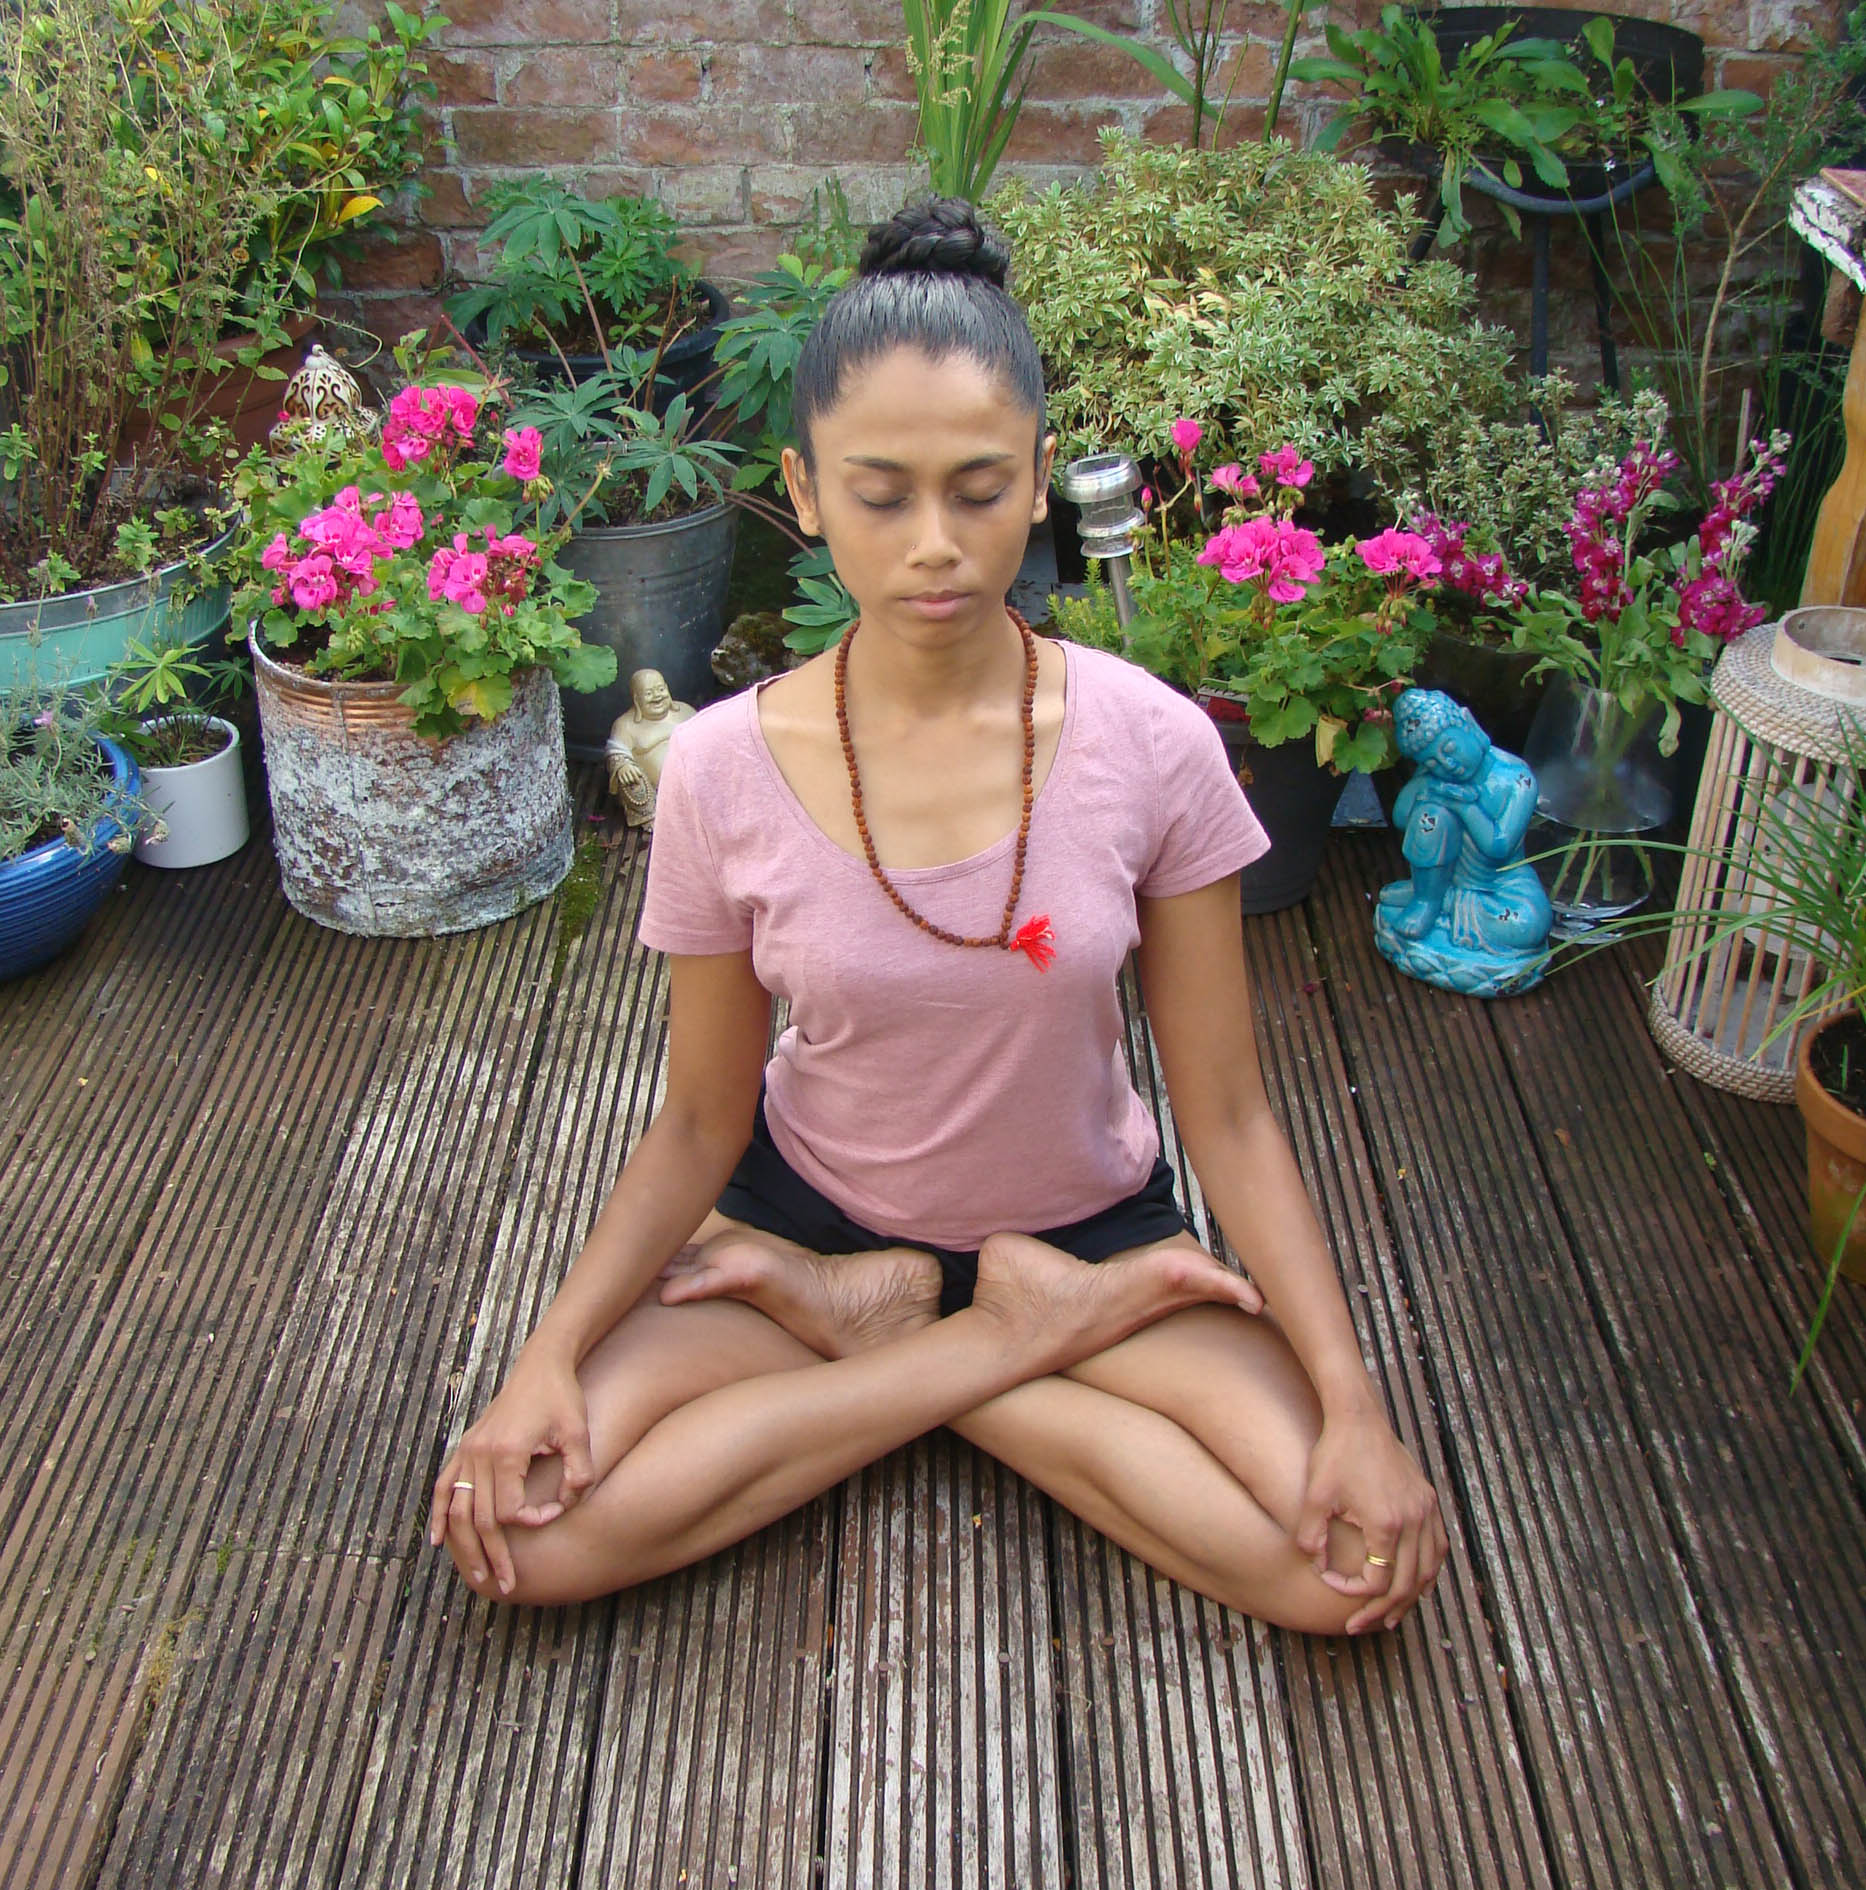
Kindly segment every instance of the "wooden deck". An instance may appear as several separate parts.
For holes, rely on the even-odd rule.
[[[1800,1225],[1798,1121],[1669,1072],[1641,1023],[1649,955],[1602,953],[1525,998],[1486,1008],[1403,980],[1373,955],[1367,901],[1396,863],[1390,835],[1339,834],[1316,898],[1247,928],[1266,1067],[1397,1423],[1446,1498],[1455,1549],[1437,1596],[1394,1636],[1346,1645],[1268,1632],[1162,1580],[948,1435],[907,1448],[738,1550],[603,1605],[559,1612],[500,1611],[476,1600],[423,1545],[425,1496],[445,1445],[495,1386],[656,1101],[664,973],[633,941],[642,856],[619,846],[588,932],[560,953],[555,903],[483,933],[427,942],[365,942],[318,930],[285,907],[264,840],[223,866],[175,876],[137,870],[72,955],[0,995],[0,1646],[0,1890],[57,1886],[770,1886],[1330,1886],[1856,1886],[1866,1881],[1865,1305],[1845,1290],[1809,1382],[1791,1399],[1785,1381],[1814,1296]]]

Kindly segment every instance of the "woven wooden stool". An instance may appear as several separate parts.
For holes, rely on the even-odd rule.
[[[1663,970],[1654,986],[1648,1021],[1659,1044],[1677,1064],[1708,1083],[1757,1100],[1788,1102],[1794,1098],[1794,1032],[1771,1033],[1822,976],[1815,958],[1764,927],[1740,924],[1743,915],[1763,913],[1771,900],[1767,880],[1757,874],[1770,842],[1771,823],[1843,805],[1859,786],[1847,759],[1843,714],[1866,720],[1851,697],[1859,688],[1859,669],[1821,656],[1801,620],[1842,614],[1800,610],[1780,624],[1762,624],[1727,648],[1709,684],[1716,710]]]

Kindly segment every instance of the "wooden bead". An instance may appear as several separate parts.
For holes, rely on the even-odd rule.
[[[1016,611],[1007,607],[1007,613],[1018,630],[1025,650],[1026,670],[1022,696],[1022,805],[1014,852],[1010,889],[998,932],[992,937],[962,937],[936,925],[914,910],[883,869],[865,819],[862,791],[846,706],[846,677],[849,648],[860,625],[859,619],[847,629],[837,647],[834,669],[834,707],[839,736],[850,780],[852,814],[870,871],[895,908],[921,930],[943,942],[962,947],[1010,949],[1016,908],[1021,892],[1032,811],[1035,749],[1034,706],[1039,664],[1036,640],[1026,620]]]

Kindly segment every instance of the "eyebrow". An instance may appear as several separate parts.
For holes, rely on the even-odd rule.
[[[1014,462],[1016,455],[1009,453],[995,453],[976,456],[953,469],[954,474],[963,474]],[[910,469],[903,464],[881,456],[847,455],[844,460],[845,464],[887,472],[905,472]]]

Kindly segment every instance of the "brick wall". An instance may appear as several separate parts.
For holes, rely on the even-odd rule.
[[[769,265],[827,173],[837,174],[858,217],[887,214],[911,188],[914,109],[898,0],[438,0],[451,22],[430,65],[440,93],[433,109],[427,199],[399,203],[328,306],[388,338],[429,319],[444,281],[475,276],[484,189],[496,179],[549,168],[593,195],[624,187],[657,195],[680,220],[691,256],[726,285]],[[1034,58],[1026,104],[1003,169],[1041,184],[1092,164],[1099,127],[1112,124],[1161,140],[1183,137],[1187,118],[1126,55],[1051,29]],[[1838,0],[1618,0],[1618,10],[1672,21],[1702,35],[1708,47],[1706,83],[1765,90],[1816,33],[1829,31]],[[1229,20],[1236,33],[1219,89],[1235,80],[1227,134],[1257,134],[1285,16],[1281,4],[1233,0]],[[1468,253],[1496,318],[1526,330],[1527,251],[1496,230],[1479,235]],[[1161,0],[1083,0],[1066,9],[1164,48]],[[1591,301],[1570,292],[1557,307],[1557,355],[1583,357],[1591,343]],[[1557,223],[1553,267],[1557,285],[1585,285],[1585,254],[1572,228]],[[1290,88],[1282,127],[1309,137],[1330,108],[1310,87]],[[1377,0],[1337,0],[1336,14],[1377,11]],[[353,0],[356,16],[367,17],[371,0]]]

